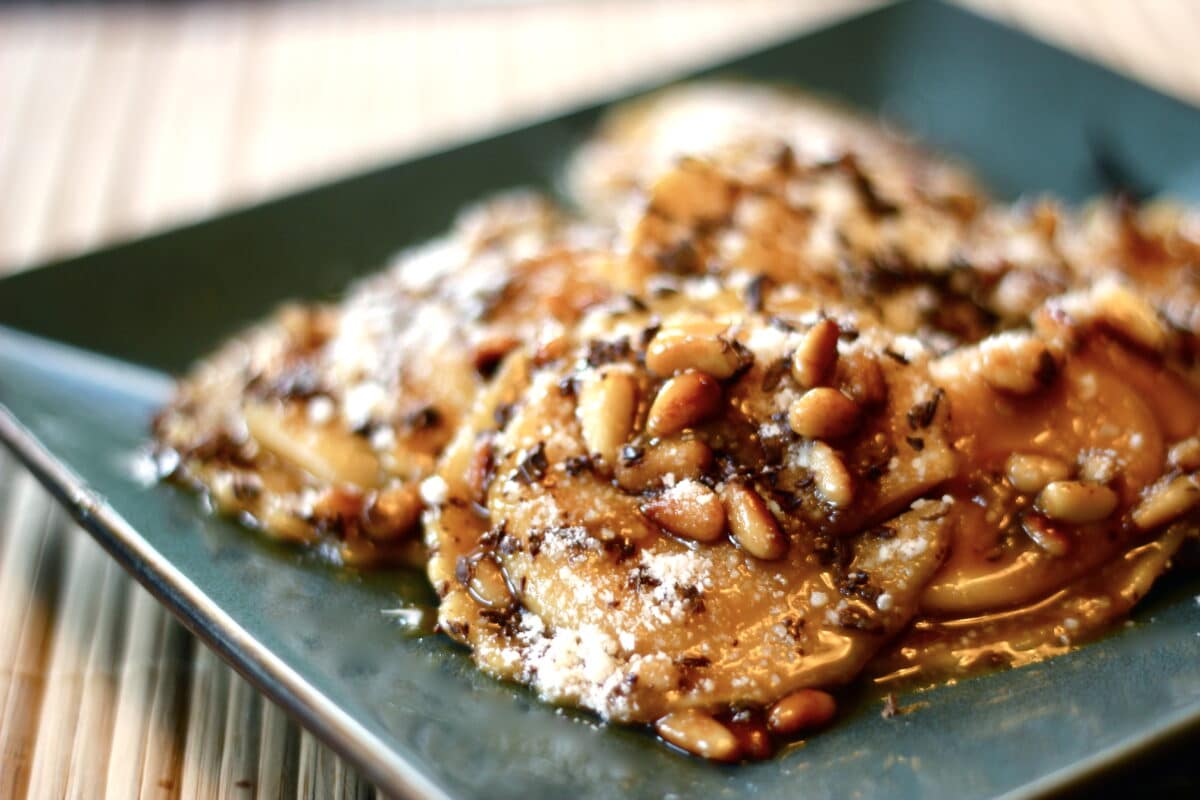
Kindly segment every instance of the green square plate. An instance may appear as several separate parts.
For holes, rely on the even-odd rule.
[[[880,719],[878,703],[866,696],[830,731],[768,762],[733,768],[708,764],[659,748],[642,732],[601,727],[585,715],[555,712],[524,691],[478,675],[463,652],[440,637],[408,638],[381,610],[431,599],[421,576],[409,571],[362,577],[330,569],[306,555],[272,546],[204,513],[194,496],[141,481],[132,459],[146,437],[148,419],[170,390],[167,377],[285,297],[328,296],[399,248],[445,229],[456,208],[491,191],[517,184],[552,185],[562,156],[588,131],[600,109],[593,108],[0,281],[0,418],[0,435],[119,560],[224,657],[391,794],[426,797],[848,797],[950,797],[1036,794],[1067,785],[1200,722],[1200,579],[1181,576],[1158,590],[1130,628],[1051,663],[962,682],[923,693],[921,711],[890,720]],[[751,55],[708,72],[806,85],[885,113],[975,165],[1001,196],[1046,190],[1077,200],[1117,183],[1200,198],[1200,112],[1097,67],[947,5],[919,2],[885,9]]]

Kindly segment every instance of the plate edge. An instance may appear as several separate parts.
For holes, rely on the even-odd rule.
[[[415,800],[451,800],[450,795],[397,754],[250,635],[179,571],[110,506],[89,489],[84,481],[50,452],[4,404],[0,402],[0,439],[61,506],[132,576],[178,619],[188,631],[199,638],[244,678],[278,704],[296,721],[357,767],[386,795]]]

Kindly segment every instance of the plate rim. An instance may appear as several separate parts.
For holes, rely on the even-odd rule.
[[[255,687],[364,774],[378,789],[390,796],[428,800],[453,800],[445,789],[385,743],[253,636],[179,570],[64,462],[57,457],[0,400],[0,440],[74,520],[191,632]],[[545,122],[599,109],[623,98],[637,96],[684,79],[701,77],[730,63],[828,29],[908,6],[938,7],[1032,39],[1180,105],[1195,109],[1194,103],[997,18],[977,12],[974,8],[945,0],[901,0],[835,14],[802,31],[789,31],[735,48],[715,61],[680,66],[660,75],[630,82],[614,93],[598,97],[586,96],[541,115],[522,117],[500,127],[470,132],[392,158],[386,157],[221,210],[82,251],[22,266],[16,273],[0,279],[0,285],[34,272],[70,266],[94,255],[122,249],[322,191],[401,165],[449,154],[462,147],[513,134]],[[1161,722],[1001,794],[1002,798],[1045,797],[1093,780],[1169,743],[1180,735],[1200,727],[1200,700],[1165,715]],[[160,371],[0,324],[0,332],[87,358],[113,361],[162,375]]]
[[[7,406],[0,401],[0,439],[50,494],[123,568],[169,610],[185,628],[211,648],[240,675],[284,709],[292,719],[326,743],[342,757],[357,766],[374,785],[389,796],[419,800],[452,800],[450,795],[289,666],[286,662],[246,631],[155,548],[142,535],[30,432]],[[50,340],[30,336],[42,343],[60,346]],[[71,347],[82,355],[105,357]]]

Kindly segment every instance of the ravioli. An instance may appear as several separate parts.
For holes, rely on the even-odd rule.
[[[1200,215],[1167,204],[1104,200],[1076,210],[1045,198],[998,204],[954,160],[927,152],[892,129],[820,100],[770,87],[710,84],[672,89],[614,112],[567,164],[568,212],[532,192],[505,194],[464,213],[446,236],[402,253],[388,270],[353,287],[341,304],[290,306],[195,367],[154,424],[162,473],[204,490],[220,511],[357,568],[423,563],[440,598],[437,624],[493,676],[528,684],[547,701],[588,708],[607,721],[651,724],[667,743],[719,762],[766,758],[780,742],[813,733],[836,716],[839,687],[857,680],[929,681],[997,665],[1019,666],[1070,650],[1125,616],[1200,527]]]
[[[863,484],[853,507],[820,467],[841,458],[848,486],[877,465],[863,453],[894,447],[924,386],[883,369],[886,397],[840,454],[822,442],[797,438],[777,422],[796,390],[771,385],[751,346],[806,334],[782,318],[766,319],[735,312],[719,325],[735,369],[725,376],[691,369],[654,372],[656,347],[674,330],[669,316],[655,333],[651,312],[615,313],[619,326],[651,332],[644,346],[622,338],[589,340],[573,353],[543,367],[517,356],[501,380],[508,388],[485,398],[473,426],[462,432],[444,461],[445,500],[427,515],[431,577],[443,600],[439,617],[443,629],[474,646],[480,663],[498,674],[531,682],[552,699],[581,703],[612,719],[648,721],[682,708],[720,709],[740,703],[762,704],[800,688],[846,682],[914,614],[922,588],[941,562],[948,542],[949,501],[921,497],[954,473],[954,459],[932,418],[924,430],[928,446],[919,462],[905,460]],[[714,398],[700,418],[682,394],[682,419],[664,423],[664,399],[682,382],[700,376],[710,379]],[[619,425],[615,450],[604,452],[604,426]],[[703,303],[690,303],[685,325]]]
[[[532,684],[548,700],[583,705],[614,721],[653,721],[675,733],[680,720],[736,719],[747,707],[772,709],[800,693],[852,681],[882,647],[902,674],[976,662],[961,654],[1018,650],[1014,663],[1058,652],[1128,610],[1179,547],[1179,528],[1154,543],[1160,516],[1141,513],[1173,491],[1170,520],[1196,506],[1197,475],[1171,478],[1167,445],[1182,433],[1200,429],[1200,403],[1181,378],[1106,332],[1097,318],[1038,331],[1000,333],[942,354],[860,312],[766,297],[768,315],[737,308],[736,296],[686,284],[679,293],[638,310],[598,308],[583,319],[575,349],[548,363],[518,353],[442,462],[443,500],[426,514],[431,579],[440,595],[440,627],[473,649],[480,666],[500,676]],[[825,330],[826,356],[814,351]],[[810,397],[835,398],[814,407]]]
[[[574,321],[583,310],[613,293],[604,277],[606,261],[592,230],[568,219],[536,195],[518,193],[501,197],[465,213],[449,236],[400,254],[389,271],[358,284],[340,306],[291,306],[278,313],[273,321],[235,339],[183,381],[172,404],[156,419],[154,432],[165,449],[160,460],[167,474],[206,487],[219,510],[240,514],[273,536],[322,546],[334,560],[360,565],[423,560],[418,547],[419,488],[484,382],[509,350]]]

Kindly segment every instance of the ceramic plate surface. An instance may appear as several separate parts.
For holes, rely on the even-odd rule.
[[[194,495],[145,482],[136,466],[150,417],[167,396],[173,374],[286,297],[330,297],[354,277],[378,268],[392,251],[442,231],[462,204],[514,184],[552,187],[562,158],[588,131],[600,109],[594,108],[0,281],[0,435],[119,560],[245,675],[394,795],[455,798],[610,797],[960,797],[1037,794],[1070,784],[1200,722],[1200,577],[1176,577],[1159,589],[1120,633],[1051,663],[978,678],[900,698],[920,709],[896,719],[882,720],[877,697],[858,697],[831,730],[768,762],[733,768],[702,763],[657,746],[642,732],[597,726],[587,715],[555,712],[523,690],[478,675],[464,652],[441,637],[409,637],[384,610],[433,600],[421,575],[402,571],[363,576],[332,569],[307,555],[273,545],[204,513]],[[1023,36],[947,6],[922,2],[895,6],[762,51],[709,72],[802,85],[883,113],[972,164],[1001,197],[1049,191],[1076,201],[1119,184],[1200,199],[1200,111]]]

